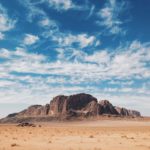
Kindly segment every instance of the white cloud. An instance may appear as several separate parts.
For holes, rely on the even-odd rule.
[[[0,56],[1,58],[8,59],[8,63],[10,61],[14,62],[12,61],[16,61],[12,58],[16,58],[18,60],[25,61],[29,60],[36,61],[42,61],[46,58],[44,57],[46,56],[32,53],[28,53],[25,49],[18,47],[17,46],[16,50],[12,50],[4,49],[5,48],[0,49],[0,53],[1,51]]]
[[[39,39],[39,37],[31,34],[26,34],[23,42],[25,45],[31,45],[36,43]]]
[[[119,79],[138,78],[147,78],[149,73],[148,62],[150,61],[149,54],[150,53],[149,48],[150,48],[149,44],[143,44],[139,43],[140,47],[135,50],[132,45],[138,41],[136,41],[124,48],[119,48],[117,53],[109,53],[105,50],[96,52],[90,55],[84,52],[81,52],[74,49],[70,54],[66,55],[65,53],[69,52],[62,49],[64,48],[58,50],[58,54],[59,53],[64,53],[66,59],[58,60],[55,62],[50,62],[52,61],[47,62],[47,58],[43,55],[39,55],[31,53],[27,53],[24,49],[18,48],[14,51],[10,51],[5,49],[0,49],[1,53],[0,57],[10,60],[4,63],[0,64],[1,68],[5,68],[6,70],[10,69],[10,71],[21,72],[25,73],[46,74],[57,75],[68,76],[77,78],[81,79],[81,75],[84,81],[89,80],[101,80],[110,79],[114,77]],[[70,61],[69,57],[76,57],[75,61]],[[15,57],[17,59],[12,59]],[[144,75],[147,74],[147,76]]]
[[[0,3],[0,40],[4,39],[4,32],[8,31],[14,28],[16,21],[17,20],[10,19],[7,13],[7,11]]]
[[[49,17],[44,17],[38,22],[39,26],[40,26],[46,29],[48,29],[48,31],[50,31],[53,32],[51,31],[55,32],[59,30],[59,24],[54,20],[47,18]]]
[[[38,4],[43,2],[43,0],[31,1],[33,0],[25,0],[21,1],[23,0],[18,0],[19,3],[25,7],[27,11],[26,16],[27,14],[27,21],[32,22],[35,17],[36,16],[40,16],[42,17],[45,16],[43,17],[47,16],[45,12],[43,10],[36,6]]]
[[[5,36],[4,34],[0,32],[0,40],[3,40]]]
[[[54,22],[52,22],[47,18],[44,19],[39,22],[40,25],[45,27],[46,26],[51,26],[52,25],[53,27]]]
[[[108,51],[103,50],[105,51],[98,51],[96,52],[92,55],[87,56],[86,55],[85,60],[89,62],[94,62],[100,64],[100,63],[104,64],[108,64],[110,61],[110,55],[106,52]]]
[[[140,108],[140,110],[144,111],[148,107],[144,104],[149,100],[149,84],[148,83],[138,88],[133,88],[132,85],[133,84],[132,80],[137,79],[143,82],[143,79],[150,79],[150,74],[149,67],[147,64],[150,60],[149,53],[150,43],[143,44],[137,41],[135,41],[127,46],[123,47],[119,47],[116,51],[118,53],[111,53],[106,50],[100,50],[92,54],[88,54],[74,49],[71,53],[67,55],[67,51],[63,50],[63,48],[57,52],[63,53],[66,59],[61,59],[54,61],[48,60],[47,56],[30,53],[26,50],[21,48],[17,48],[16,50],[0,49],[0,58],[3,58],[4,61],[0,63],[0,79],[1,77],[0,86],[1,86],[0,91],[1,103],[5,101],[9,103],[23,101],[21,102],[34,103],[41,103],[41,98],[43,103],[47,102],[49,100],[54,96],[60,94],[71,94],[75,93],[84,92],[90,93],[99,98],[108,98],[116,104],[121,104],[125,105],[125,100],[129,107],[132,102],[137,104],[136,108]],[[109,83],[109,85],[114,85],[118,84],[122,85],[121,88],[113,87],[105,88],[99,87],[102,81],[109,81],[113,79],[121,81],[118,83]],[[141,102],[139,97],[141,97],[144,109],[141,108],[139,101]],[[76,57],[75,60],[70,59],[70,57]],[[130,83],[125,83],[125,81],[130,81]]]
[[[148,70],[147,65],[148,61],[150,61],[149,52],[150,54],[149,49],[150,49],[149,45],[143,45],[139,42],[137,41],[133,41],[130,46],[125,48],[128,50],[119,53],[115,55],[111,63],[112,63],[111,66],[112,74],[121,74],[123,76],[128,76],[130,77],[132,75],[137,76],[139,78],[143,77],[147,74],[148,76],[149,72],[149,68]]]
[[[81,48],[82,48],[93,45],[94,41],[96,40],[95,36],[90,36],[89,38],[86,34],[82,34],[77,36],[78,40],[80,43]]]
[[[9,18],[7,13],[6,9],[3,8],[1,4],[0,7],[0,32],[10,31],[9,30],[13,28],[14,28],[14,26],[16,22],[16,20],[13,20]]]
[[[90,18],[93,14],[95,9],[95,5],[92,5],[90,9],[89,14],[87,17],[87,19]]]
[[[119,17],[122,12],[123,10],[124,12],[125,6],[125,2],[123,1],[124,2],[119,2],[115,0],[108,0],[108,3],[107,1],[105,5],[97,14],[98,18],[103,20],[98,20],[97,19],[96,24],[101,26],[105,26],[110,33],[114,34],[121,33],[119,32],[124,33],[122,30],[121,26],[123,23]]]
[[[10,57],[10,51],[6,49],[2,48],[1,50],[0,48],[0,58],[6,58]]]
[[[65,60],[75,60],[76,64],[71,64],[73,69],[77,64],[78,68],[77,66],[77,70],[79,70],[87,72],[89,78],[95,78],[95,75],[96,76],[98,80],[103,79],[103,80],[114,77],[120,79],[136,78],[138,79],[143,78],[147,78],[150,76],[150,72],[148,68],[148,63],[150,60],[150,50],[149,52],[150,47],[149,44],[142,44],[138,41],[134,41],[128,46],[123,47],[119,47],[116,51],[116,53],[111,53],[106,50],[103,50],[97,51],[90,55],[75,49],[64,49],[62,48],[57,50],[59,58],[60,59],[64,61]],[[89,69],[88,65],[89,66],[91,67]]]
[[[78,5],[73,2],[73,0],[35,0],[37,1],[29,0],[18,0],[18,2],[22,5],[28,10],[26,14],[27,16],[26,20],[27,19],[30,23],[31,22],[35,19],[36,16],[40,16],[42,18],[47,17],[47,13],[42,9],[39,6],[39,4],[46,5],[46,6],[59,12],[62,12],[70,10],[78,10],[82,11],[85,10],[89,10],[90,7],[88,6],[86,2],[84,2],[84,5]],[[91,12],[92,10],[94,6],[91,8]],[[46,23],[45,21],[44,24]]]
[[[74,3],[73,4],[72,0],[47,0],[47,1],[51,7],[52,7],[58,10],[58,11],[63,10],[69,10],[67,9],[75,8],[76,7]]]
[[[134,81],[130,80],[129,81],[127,80],[120,80],[122,81],[118,80],[113,80],[109,81],[109,84],[114,85],[120,85],[125,86],[134,84]]]
[[[84,48],[90,46],[96,46],[100,45],[100,41],[95,38],[97,37],[93,36],[89,36],[86,34],[80,34],[76,35],[68,34],[62,34],[62,35],[60,34],[59,36],[55,36],[54,35],[53,40],[58,42],[60,46],[71,46],[73,44],[78,44],[80,48]]]
[[[37,6],[40,4],[46,4],[47,6],[52,8],[58,11],[66,11],[70,9],[79,9],[77,10],[81,9],[81,8],[73,3],[72,0],[36,0],[38,1],[26,0],[22,1],[18,0],[19,3],[20,1],[20,5],[21,4],[29,11],[28,16],[28,21],[32,22],[35,16],[39,15],[45,17],[47,16],[44,10],[41,9]]]

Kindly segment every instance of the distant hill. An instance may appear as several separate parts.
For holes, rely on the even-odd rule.
[[[7,116],[7,117],[0,120],[1,123],[16,123],[26,121],[39,121],[37,122],[43,121],[60,120],[64,120],[74,118],[74,119],[79,118],[98,117],[96,116],[106,115],[124,117],[139,117],[141,116],[140,112],[133,110],[127,110],[129,109],[114,106],[107,100],[103,100],[99,101],[94,97],[91,95],[83,93],[79,93],[81,94],[72,95],[68,96],[60,95],[53,98],[50,102],[50,104],[46,104],[45,106],[39,105],[35,105],[31,106],[24,110],[18,113],[14,113]]]

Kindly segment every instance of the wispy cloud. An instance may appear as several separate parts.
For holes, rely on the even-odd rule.
[[[26,34],[24,40],[23,39],[23,44],[27,45],[31,45],[36,43],[39,39],[39,37],[35,35],[30,34]]]
[[[48,16],[44,9],[41,9],[40,5],[43,5],[49,9],[52,9],[60,13],[65,12],[70,10],[83,11],[90,11],[89,16],[88,14],[88,19],[91,16],[95,8],[95,7],[93,4],[91,8],[89,5],[90,4],[85,3],[88,1],[83,1],[83,5],[79,5],[74,2],[76,1],[70,0],[36,0],[38,1],[27,0],[21,1],[23,0],[18,0],[19,3],[25,7],[27,11],[26,13],[27,17],[26,19],[30,22],[31,22],[37,17],[35,16],[40,16],[42,18],[47,18]],[[45,23],[47,22],[41,22],[41,24]],[[49,20],[44,20],[47,21]]]
[[[91,62],[99,64],[109,64],[110,60],[110,56],[111,58],[110,54],[107,54],[109,53],[105,50],[101,51],[97,51],[93,54],[92,55],[88,55],[85,57],[85,61]]]
[[[59,11],[66,10],[64,11],[71,9],[77,8],[77,7],[73,2],[72,0],[44,0],[48,2],[49,6]]]
[[[87,17],[87,19],[90,18],[93,14],[95,9],[95,5],[92,5],[90,9],[89,14]]]
[[[0,38],[1,40],[4,39],[4,32],[8,31],[14,28],[15,26],[16,20],[14,20],[10,18],[9,17],[7,13],[7,11],[0,3]]]
[[[38,15],[42,16],[46,16],[46,14],[43,10],[36,6],[36,4],[40,3],[42,0],[36,1],[38,2],[32,2],[31,0],[27,0],[21,1],[23,0],[18,0],[19,3],[25,7],[27,11],[26,14],[26,20],[30,22],[32,22],[35,17],[36,16],[40,16]]]
[[[120,18],[121,13],[126,9],[126,5],[125,1],[121,1],[119,2],[115,0],[107,0],[106,4],[105,4],[104,8],[100,9],[100,10],[97,14],[97,15],[100,20],[97,20],[96,23],[98,25],[106,27],[107,31],[108,29],[110,33],[113,34],[123,33],[123,31],[121,25],[124,23]]]
[[[93,36],[90,36],[86,34],[79,34],[75,35],[71,34],[65,34],[61,33],[63,34],[58,34],[57,36],[53,36],[53,40],[57,42],[59,42],[57,43],[61,46],[72,46],[74,44],[78,44],[80,48],[84,48],[88,46],[95,46],[93,45],[97,46],[98,40],[100,45],[100,41],[95,38],[97,37]]]
[[[125,99],[122,97],[130,97],[134,103],[134,101],[139,99],[137,95],[142,95],[143,100],[146,103],[149,98],[149,93],[148,91],[150,84],[144,85],[138,88],[132,88],[133,80],[139,80],[148,79],[150,75],[150,71],[147,65],[150,60],[150,54],[149,50],[150,46],[150,43],[145,43],[143,44],[137,41],[133,41],[132,43],[126,46],[121,46],[115,51],[118,53],[113,53],[106,50],[100,50],[92,54],[88,54],[75,49],[73,50],[67,55],[68,52],[64,50],[62,55],[65,59],[59,59],[55,61],[48,60],[48,57],[41,54],[30,53],[25,49],[20,48],[16,48],[16,50],[0,49],[0,58],[3,60],[0,65],[0,90],[1,102],[7,101],[9,103],[22,101],[28,103],[41,103],[41,98],[43,103],[48,102],[46,101],[58,94],[69,94],[83,92],[87,92],[92,94],[98,97],[109,98],[117,104],[119,103],[126,105],[128,100],[121,101],[116,101],[116,99]],[[106,87],[101,87],[101,83],[105,81],[110,81]],[[77,59],[67,59],[67,57],[69,58],[74,55]],[[123,85],[120,87],[113,86],[118,84]],[[137,108],[141,107],[137,101]],[[125,83],[128,79],[131,83]],[[114,80],[120,83],[112,82]],[[35,100],[36,102],[32,101]],[[58,53],[59,56],[59,50]]]
[[[119,79],[145,79],[149,77],[150,73],[149,69],[147,65],[149,63],[150,57],[149,50],[148,52],[150,46],[146,44],[141,44],[136,41],[132,43],[127,47],[121,49],[127,49],[125,50],[118,49],[118,53],[114,54],[113,53],[109,53],[105,50],[94,53],[90,55],[84,52],[80,52],[76,50],[72,51],[69,55],[65,55],[66,60],[47,61],[47,56],[30,53],[27,53],[25,49],[18,48],[14,51],[10,51],[6,49],[1,49],[0,57],[5,59],[5,62],[0,64],[1,71],[7,73],[13,72],[28,73],[41,74],[61,76],[67,76],[70,78],[74,78],[82,82],[96,81],[95,82],[114,78]],[[74,54],[77,58],[82,56],[82,59],[70,60],[66,58]],[[135,49],[134,47],[138,44],[140,45]],[[63,53],[68,53],[67,51],[63,51]]]
[[[3,40],[5,36],[4,34],[0,32],[0,40]]]
[[[114,77],[119,79],[128,78],[147,78],[150,76],[150,72],[148,67],[148,63],[150,59],[149,48],[149,44],[141,44],[141,43],[137,41],[133,41],[129,46],[123,46],[119,47],[116,51],[116,53],[108,52],[107,50],[103,50],[97,51],[90,55],[80,51],[76,50],[71,50],[69,56],[67,55],[68,51],[61,49],[60,48],[58,52],[60,53],[61,57],[64,57],[64,59],[69,60],[70,56],[74,56],[76,59],[74,60],[81,60],[82,57],[82,64],[79,62],[76,64],[71,64],[74,66],[71,68],[76,68],[75,66],[77,65],[78,69],[77,70],[81,67],[81,73],[84,69],[86,73],[87,71],[88,76],[92,75],[94,79],[97,75],[97,79],[105,79],[112,78]]]
[[[75,9],[79,10],[83,7],[75,5],[73,1],[71,0],[39,0],[35,1],[29,0],[23,0],[25,1],[18,0],[28,11],[29,13],[27,14],[28,18],[28,21],[32,22],[33,18],[38,15],[44,16],[48,16],[47,15],[44,10],[37,6],[40,4],[43,4],[51,8],[57,10],[55,11],[60,11],[60,12],[69,10],[70,9]]]
[[[56,21],[53,20],[48,18],[49,17],[45,17],[38,22],[41,27],[43,27],[48,28],[46,27],[58,28],[58,23],[57,25]]]

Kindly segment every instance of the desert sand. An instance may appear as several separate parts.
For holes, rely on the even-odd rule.
[[[18,127],[15,125],[0,125],[0,150],[150,150],[150,121],[137,121],[117,120],[113,121],[109,120],[100,120],[98,121],[92,121],[72,122],[60,123],[62,122],[54,123],[47,123],[41,124],[41,127],[39,127],[39,123],[36,127]]]

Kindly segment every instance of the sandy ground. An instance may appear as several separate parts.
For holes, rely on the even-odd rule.
[[[78,122],[64,123],[58,123],[42,124],[41,128],[40,126],[34,127],[16,127],[16,125],[0,125],[0,150],[150,150],[150,122],[148,121],[106,121],[101,121]]]

